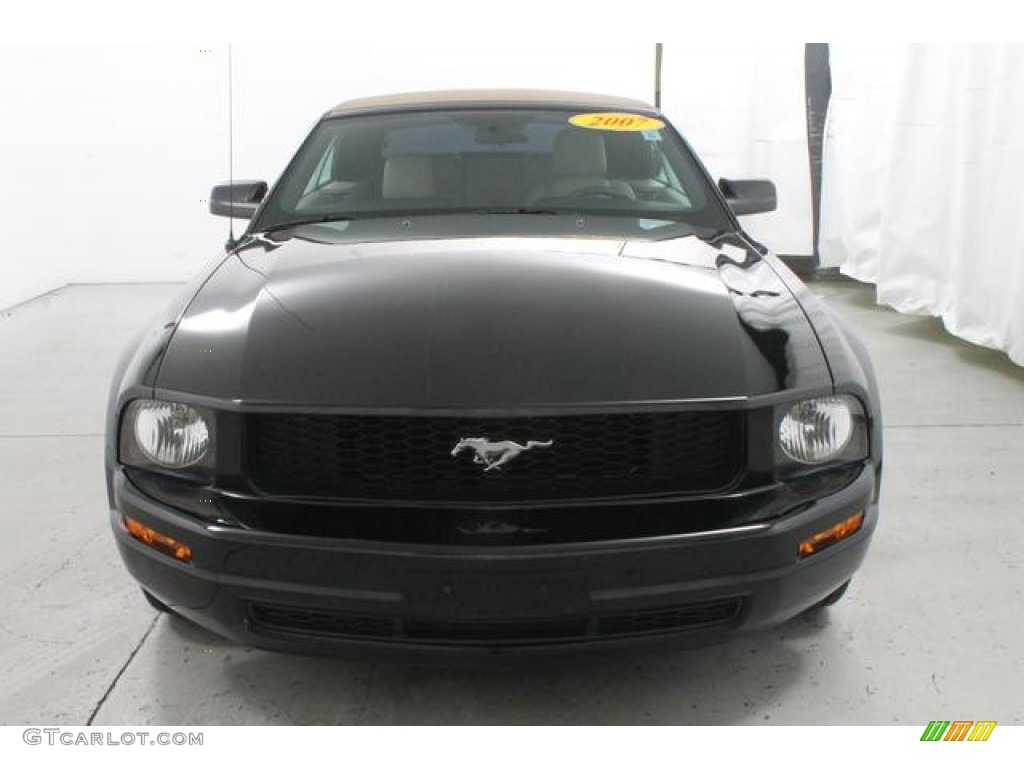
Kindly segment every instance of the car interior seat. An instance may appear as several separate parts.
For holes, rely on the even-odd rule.
[[[687,197],[668,183],[663,173],[659,179],[659,166],[653,143],[645,140],[641,134],[636,132],[622,132],[609,135],[605,140],[609,178],[622,180],[629,185],[639,199],[690,207]]]
[[[332,209],[340,203],[352,200],[379,197],[380,176],[383,163],[380,155],[381,137],[377,134],[367,134],[349,133],[330,149],[330,180],[302,198],[297,205],[297,209]]]
[[[542,198],[553,197],[569,197],[592,191],[596,194],[605,193],[631,199],[636,197],[632,188],[623,181],[609,179],[607,173],[607,159],[604,139],[599,132],[587,129],[569,128],[562,131],[554,138],[549,177],[546,183],[534,187],[528,195],[528,202],[532,203]]]
[[[423,199],[433,197],[435,193],[434,163],[430,156],[421,154],[402,154],[388,157],[384,165],[381,190],[381,197],[386,200],[405,199]]]

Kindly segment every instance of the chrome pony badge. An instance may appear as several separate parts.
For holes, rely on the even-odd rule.
[[[544,448],[549,447],[553,444],[553,440],[541,441],[528,441],[523,445],[510,440],[492,442],[484,438],[461,438],[451,452],[451,456],[456,457],[465,450],[471,450],[475,453],[473,460],[475,464],[483,464],[485,473],[500,468],[524,452],[536,448]]]

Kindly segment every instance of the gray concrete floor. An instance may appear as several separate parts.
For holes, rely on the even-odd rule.
[[[884,400],[886,459],[881,522],[866,563],[844,601],[829,611],[718,646],[537,667],[452,669],[274,654],[240,647],[172,617],[154,614],[120,564],[109,533],[102,473],[102,419],[111,368],[130,333],[177,290],[173,285],[73,286],[0,314],[0,539],[4,552],[0,577],[0,723],[117,724],[568,723],[701,724],[924,724],[935,718],[995,719],[1001,724],[1024,724],[1024,663],[1018,650],[1024,645],[1024,373],[998,353],[968,345],[945,334],[934,319],[907,317],[873,305],[873,288],[839,280],[811,284],[859,328],[875,356]]]

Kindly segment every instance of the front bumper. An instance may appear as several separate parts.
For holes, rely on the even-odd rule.
[[[548,651],[562,647],[605,648],[658,639],[700,644],[739,632],[778,624],[810,607],[848,580],[862,562],[877,519],[874,470],[868,463],[849,485],[770,522],[726,530],[634,540],[517,547],[447,547],[347,540],[269,533],[204,524],[142,494],[119,469],[114,471],[113,531],[126,566],[143,587],[183,616],[219,634],[256,647],[311,652],[368,649],[453,652]],[[193,561],[185,565],[141,544],[124,530],[123,514],[191,546]],[[866,515],[860,532],[806,559],[796,554],[799,542],[863,509]]]

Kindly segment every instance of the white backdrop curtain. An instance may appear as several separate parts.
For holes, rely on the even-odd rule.
[[[826,131],[822,197],[820,251],[822,266],[837,266],[845,275],[876,284],[878,302],[906,313],[938,316],[949,331],[971,342],[1006,351],[1013,361],[1024,366],[1024,45],[936,45],[890,47],[831,45],[833,93]]]
[[[796,43],[760,44],[744,50],[742,55],[722,55],[719,43],[699,45],[691,41],[676,44],[670,37],[665,44],[663,72],[663,105],[666,114],[687,138],[714,178],[767,177],[774,181],[778,189],[778,211],[743,218],[742,225],[755,238],[782,255],[808,255],[813,253],[812,203],[807,135],[804,71],[804,45]]]

